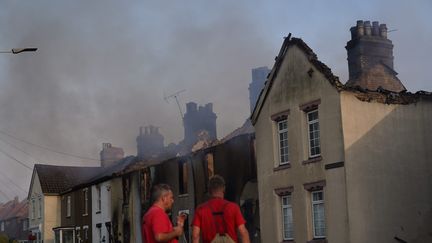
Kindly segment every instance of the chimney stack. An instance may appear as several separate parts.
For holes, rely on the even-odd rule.
[[[378,21],[373,21],[371,26],[371,21],[366,21],[358,20],[356,26],[350,28],[351,34],[351,40],[347,42],[346,48],[348,56],[349,79],[346,85],[354,87],[358,86],[364,89],[372,90],[376,90],[380,87],[390,91],[397,92],[405,91],[406,90],[400,80],[396,77],[397,73],[393,68],[393,45],[391,40],[387,39],[387,28],[385,24],[380,25]]]
[[[122,148],[114,147],[113,147],[111,143],[103,143],[102,146],[102,150],[100,153],[100,154],[101,165],[104,167],[108,166],[119,160],[121,160],[124,156],[124,152]]]

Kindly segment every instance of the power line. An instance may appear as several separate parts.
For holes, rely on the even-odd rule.
[[[23,189],[23,188],[14,182],[6,175],[2,172],[0,170],[0,174],[2,174],[8,181],[14,185],[19,189],[20,189],[25,193],[27,194],[28,193],[27,190]]]
[[[0,191],[0,192],[5,198],[7,200],[11,197],[7,196],[7,194],[1,190]]]
[[[33,168],[27,165],[14,157],[10,155],[6,152],[4,150],[0,149],[1,154],[2,153],[8,157],[12,159],[20,164],[25,167],[32,171],[33,171]]]
[[[76,155],[69,153],[58,151],[52,149],[41,145],[36,144],[20,138],[16,137],[5,132],[1,130],[0,129],[0,133],[1,133],[14,139],[30,145],[52,152],[77,158],[86,160],[90,160],[99,161],[99,159],[91,158],[78,155]]]
[[[0,140],[5,143],[9,145],[19,151],[25,154],[35,161],[37,164],[37,160],[30,154],[23,150],[17,146],[11,143],[6,140],[5,140],[0,137]]]

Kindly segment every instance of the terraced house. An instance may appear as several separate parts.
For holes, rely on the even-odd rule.
[[[387,26],[377,22],[359,21],[351,30],[351,40],[347,42],[349,81],[343,85],[326,65],[319,61],[316,55],[308,45],[300,39],[289,36],[285,39],[252,115],[256,136],[256,149],[262,238],[267,242],[329,242],[333,243],[392,242],[431,242],[432,209],[431,179],[432,163],[432,94],[424,91],[408,93],[393,68],[393,44],[387,37]]]

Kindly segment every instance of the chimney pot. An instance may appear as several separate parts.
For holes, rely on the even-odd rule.
[[[378,21],[373,21],[372,24],[372,35],[375,36],[380,36],[379,23]]]
[[[351,39],[356,39],[357,37],[357,27],[351,27],[350,29],[351,35]]]
[[[358,20],[357,23],[357,37],[363,36],[364,34],[364,24],[362,20]]]
[[[365,21],[364,24],[364,31],[366,36],[370,36],[371,34],[371,26],[370,21]]]
[[[387,29],[386,24],[381,24],[379,27],[380,35],[381,37],[386,38],[387,38]]]

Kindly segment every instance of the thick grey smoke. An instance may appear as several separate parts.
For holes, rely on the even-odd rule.
[[[414,6],[404,2],[387,1],[369,4],[315,1],[300,4],[293,1],[256,2],[252,1],[145,1],[85,0],[65,1],[46,0],[30,1],[5,0],[0,2],[0,48],[34,46],[39,48],[38,52],[19,55],[0,55],[0,129],[21,138],[61,151],[97,158],[102,141],[125,148],[126,154],[135,154],[135,140],[139,126],[152,124],[160,127],[166,143],[180,141],[184,135],[177,106],[173,100],[167,104],[163,99],[163,95],[186,89],[179,97],[182,104],[193,101],[203,104],[213,101],[217,119],[219,138],[242,124],[249,114],[248,89],[251,68],[266,65],[271,66],[285,36],[291,31],[294,36],[303,38],[343,82],[347,76],[346,54],[344,46],[349,37],[349,29],[357,19],[378,20],[397,30],[389,35],[395,45],[395,65],[401,79],[411,91],[421,89],[432,90],[426,71],[432,62],[426,53],[431,53],[431,29],[426,25],[432,21],[429,15],[432,8],[428,0]],[[82,165],[94,165],[97,161],[85,161],[52,153],[18,142],[0,134],[0,139],[12,142],[29,153],[31,157],[0,141],[0,147],[31,167],[35,159],[40,163]],[[31,171],[0,154],[0,166],[14,178],[26,178],[15,182],[26,189],[30,180]],[[0,189],[10,197],[14,192],[0,185]],[[15,193],[25,196],[21,189]],[[399,16],[408,16],[404,21]]]

